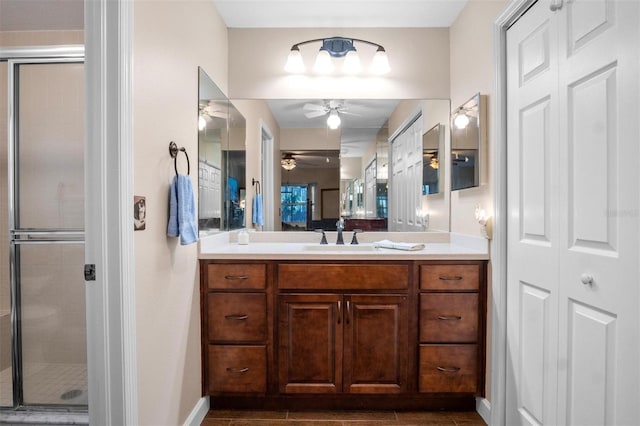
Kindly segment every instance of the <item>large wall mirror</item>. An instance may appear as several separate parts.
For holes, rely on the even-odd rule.
[[[455,110],[452,115],[451,171],[451,190],[459,190],[479,186],[480,182],[481,147],[482,145],[483,121],[484,110],[481,95],[478,93]]]
[[[199,68],[198,133],[198,223],[201,236],[217,232],[241,228],[245,226],[246,198],[246,152],[245,148],[246,130],[246,122],[244,118],[202,68]]]
[[[334,230],[339,217],[346,219],[346,229],[363,229],[367,231],[401,230],[406,231],[449,230],[449,223],[448,184],[443,181],[441,169],[434,169],[433,164],[442,163],[442,154],[448,151],[448,129],[450,105],[449,100],[297,99],[267,100],[280,129],[281,182],[279,204],[282,230],[310,230],[317,229]],[[420,111],[419,142],[422,148],[423,129],[434,129],[425,138],[430,147],[419,150],[419,171],[412,194],[411,209],[403,209],[404,214],[412,217],[406,221],[415,223],[417,218],[421,226],[403,229],[391,229],[388,220],[390,210],[394,211],[394,204],[405,204],[409,195],[395,196],[388,190],[391,177],[390,130],[395,131],[417,111]],[[423,220],[429,197],[438,205],[434,215],[441,218],[436,229],[429,229]],[[423,151],[436,159],[429,163],[430,170],[425,171],[422,165]]]

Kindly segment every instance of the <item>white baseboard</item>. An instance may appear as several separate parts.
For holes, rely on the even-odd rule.
[[[485,398],[476,398],[476,410],[483,419],[487,425],[490,425],[491,415],[491,405],[489,401]]]
[[[209,397],[201,397],[198,401],[188,417],[184,422],[184,426],[200,426],[209,410],[210,404]]]

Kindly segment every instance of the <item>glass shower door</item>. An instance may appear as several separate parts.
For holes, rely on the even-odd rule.
[[[84,64],[77,59],[52,62],[30,60],[9,62],[13,84],[13,111],[10,135],[9,163],[12,168],[9,185],[10,197],[9,215],[11,271],[14,313],[17,320],[14,326],[14,406],[39,406],[60,405],[87,408],[87,394],[85,297],[83,272],[84,256]]]

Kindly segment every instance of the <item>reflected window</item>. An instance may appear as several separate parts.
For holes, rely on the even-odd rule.
[[[308,199],[308,185],[285,185],[281,187],[281,207],[282,227],[283,231],[292,230],[298,230],[302,231],[307,229],[307,224],[310,219],[310,210],[307,205],[312,201]]]

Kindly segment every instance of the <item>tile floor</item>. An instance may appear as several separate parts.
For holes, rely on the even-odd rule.
[[[84,405],[88,404],[87,391],[87,373],[86,364],[25,363],[24,370],[24,388],[25,402],[31,404],[52,404],[75,405]],[[0,406],[12,406],[12,383],[11,368],[0,371]]]
[[[458,425],[471,426],[485,426],[486,424],[476,412],[422,412],[378,411],[266,411],[241,410],[210,410],[200,426],[388,426],[454,426]]]

